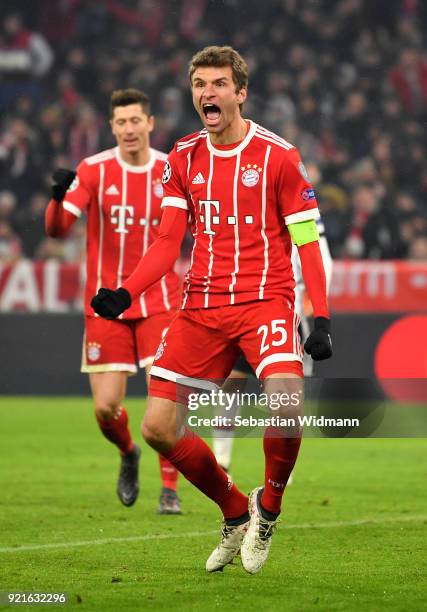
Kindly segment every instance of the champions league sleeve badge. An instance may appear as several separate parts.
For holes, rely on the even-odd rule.
[[[166,161],[163,172],[162,179],[162,183],[164,184],[168,182],[170,180],[172,173],[171,167],[169,161]]]
[[[68,188],[67,192],[71,192],[75,191],[78,188],[79,184],[79,179],[77,174]]]

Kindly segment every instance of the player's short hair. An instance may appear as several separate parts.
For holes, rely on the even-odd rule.
[[[115,107],[127,106],[133,104],[140,104],[144,113],[149,117],[151,114],[151,106],[149,97],[143,91],[131,88],[123,89],[113,91],[110,101],[110,116],[113,117]]]
[[[248,88],[248,67],[242,56],[234,49],[230,46],[207,46],[192,57],[189,64],[189,73],[190,83],[192,83],[192,78],[196,69],[200,67],[219,67],[230,66],[232,70],[232,77],[236,87],[236,91]]]

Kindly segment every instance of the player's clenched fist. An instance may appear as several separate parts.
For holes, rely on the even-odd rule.
[[[329,319],[322,317],[318,317],[314,319],[314,329],[309,336],[304,346],[306,352],[311,355],[313,360],[322,360],[330,358],[332,355],[332,345],[330,333],[330,323]]]
[[[91,301],[91,305],[95,312],[105,319],[115,319],[125,310],[131,306],[131,298],[129,293],[126,289],[122,288],[115,290],[104,288],[100,288],[96,296],[93,297]]]
[[[52,191],[52,198],[58,202],[62,201],[68,189],[76,176],[76,172],[75,171],[62,168],[57,168],[54,172],[52,176],[53,180]]]

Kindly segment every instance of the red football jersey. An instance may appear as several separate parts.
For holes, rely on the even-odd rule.
[[[100,287],[118,288],[133,271],[149,246],[157,236],[162,213],[161,204],[163,193],[161,178],[167,155],[150,148],[150,161],[144,166],[132,166],[121,159],[118,146],[83,160],[77,168],[77,176],[64,197],[63,207],[79,218],[84,211],[87,216],[87,278],[85,292],[85,314],[95,315],[89,301]],[[180,291],[178,276],[171,270],[157,283],[140,296],[121,317],[127,319],[145,317],[179,307]]]
[[[173,206],[188,210],[191,216],[194,241],[190,268],[185,278],[183,308],[212,307],[263,299],[283,295],[293,302],[294,281],[291,261],[292,245],[287,225],[319,217],[317,201],[297,149],[280,137],[253,122],[248,122],[248,131],[244,140],[234,145],[214,147],[206,129],[178,141],[169,156],[163,175],[164,195],[162,206]]]

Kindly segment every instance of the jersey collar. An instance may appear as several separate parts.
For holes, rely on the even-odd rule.
[[[145,173],[152,169],[155,163],[156,158],[153,149],[150,148],[150,158],[146,165],[140,166],[135,166],[128,163],[121,158],[119,148],[118,146],[114,148],[115,157],[118,163],[122,168],[129,172],[134,173]]]
[[[245,137],[235,148],[223,150],[224,149],[218,149],[212,144],[209,133],[206,140],[207,146],[209,151],[215,155],[221,157],[231,157],[236,155],[240,153],[249,143],[254,135],[257,128],[257,124],[250,120],[249,121],[250,127]]]

